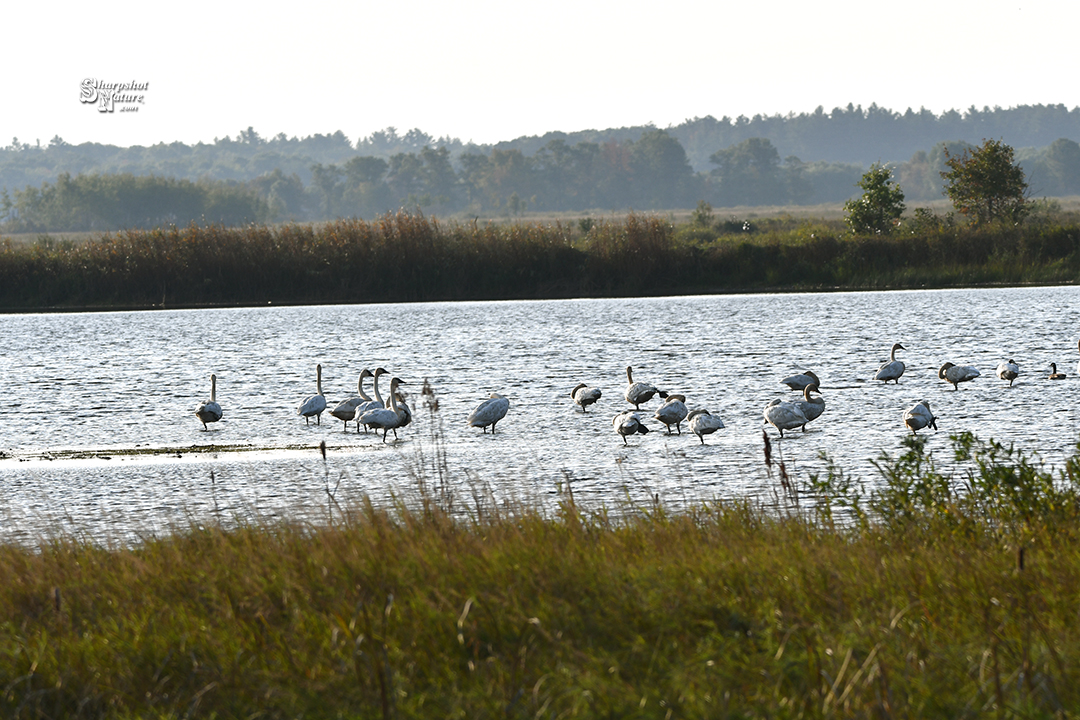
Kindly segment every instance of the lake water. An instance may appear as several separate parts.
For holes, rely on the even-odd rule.
[[[930,434],[929,448],[948,455],[948,434],[966,430],[1037,452],[1052,465],[1074,452],[1080,418],[1076,393],[1080,304],[1074,287],[1042,288],[711,296],[632,299],[294,307],[98,313],[1,315],[0,378],[6,397],[0,412],[0,481],[7,492],[0,536],[25,540],[72,531],[111,538],[158,532],[217,511],[230,516],[325,516],[328,483],[343,505],[368,494],[379,502],[414,488],[417,473],[432,481],[433,419],[423,410],[420,390],[426,378],[437,393],[448,488],[464,499],[481,489],[499,498],[546,502],[568,478],[579,501],[612,505],[654,497],[677,504],[720,497],[770,497],[776,490],[763,465],[762,407],[774,397],[796,398],[778,380],[806,368],[820,376],[826,412],[803,433],[767,431],[790,471],[803,478],[824,468],[822,450],[847,472],[873,483],[872,459],[901,449],[903,411],[919,399],[930,400],[941,430]],[[354,393],[360,369],[382,366],[404,381],[416,418],[395,443],[348,431],[326,412],[320,424],[306,424],[294,409],[315,387],[315,363],[323,365],[323,390],[330,406]],[[635,378],[687,396],[688,407],[707,407],[728,425],[701,444],[689,431],[668,437],[654,420],[651,434],[633,436],[627,447],[611,428],[612,415],[629,407],[623,398],[626,365],[633,365]],[[469,411],[493,390],[510,398],[510,410],[494,436],[466,426]],[[871,380],[894,342],[903,342],[906,372],[896,387]],[[211,372],[216,373],[224,418],[205,432],[192,408],[208,396]],[[944,361],[977,366],[983,375],[955,392],[935,374]],[[568,394],[579,381],[602,388],[603,398],[583,415]],[[1013,357],[1023,372],[1012,388],[994,376],[997,363]],[[1046,381],[1051,361],[1070,376],[1062,382]],[[126,455],[126,451],[171,448],[175,454]],[[243,452],[190,452],[191,447],[210,445]],[[322,440],[330,447],[325,465],[316,449]],[[660,405],[656,398],[641,408],[647,418]]]

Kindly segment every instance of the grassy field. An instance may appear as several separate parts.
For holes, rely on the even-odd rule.
[[[661,496],[644,507],[614,501],[606,507],[580,508],[567,485],[550,506],[528,506],[491,496],[480,482],[444,485],[448,470],[418,480],[414,491],[389,508],[331,495],[324,524],[193,519],[190,526],[125,547],[104,547],[80,538],[52,538],[35,548],[0,546],[0,715],[15,718],[569,718],[922,717],[1069,718],[1080,708],[1080,631],[1075,592],[1080,583],[1080,461],[1072,460],[1055,476],[1008,448],[964,435],[953,439],[953,451],[965,469],[961,476],[944,476],[916,437],[897,456],[881,458],[879,483],[869,490],[835,470],[826,477],[792,478],[764,445],[777,503],[766,507],[737,502],[704,503],[688,511],[668,512]]]

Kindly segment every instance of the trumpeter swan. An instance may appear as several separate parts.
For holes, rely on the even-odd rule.
[[[1013,381],[1019,376],[1019,368],[1011,358],[1007,362],[1003,362],[998,365],[996,369],[996,374],[1000,379],[1009,381],[1010,387],[1013,385]]]
[[[650,384],[641,382],[635,382],[632,377],[632,366],[626,368],[628,383],[624,396],[629,403],[634,404],[636,409],[640,409],[639,407],[640,403],[649,401],[656,393],[662,398],[667,398],[667,392],[658,390],[655,386]]]
[[[628,445],[627,436],[637,433],[642,434],[646,434],[650,431],[643,423],[638,412],[628,410],[614,416],[612,422],[615,432],[622,436],[625,445]]]
[[[681,423],[687,416],[688,412],[685,402],[685,396],[678,394],[670,394],[663,405],[654,412],[654,418],[658,420],[667,427],[667,435],[671,434],[670,429],[672,425],[675,425],[679,434],[681,435]]]
[[[572,390],[570,394],[574,402],[580,406],[585,413],[587,406],[595,403],[600,399],[602,394],[600,389],[587,386],[585,383],[580,383]]]
[[[305,416],[305,420],[309,425],[309,420],[311,416],[317,416],[317,424],[321,424],[321,415],[326,407],[325,397],[323,395],[321,384],[321,364],[317,364],[316,368],[317,374],[317,393],[304,399],[297,409],[297,414]]]
[[[220,420],[222,416],[222,410],[216,399],[216,375],[211,373],[211,392],[210,399],[199,404],[195,410],[195,414],[204,426],[204,430],[208,429],[206,423],[216,422]]]
[[[497,393],[492,393],[489,398],[480,403],[468,416],[468,424],[473,427],[481,427],[485,434],[487,426],[490,426],[494,435],[496,423],[506,416],[509,406],[509,399]]]
[[[357,416],[358,407],[366,403],[372,402],[372,400],[365,392],[363,388],[363,382],[366,377],[371,377],[372,373],[366,368],[361,371],[358,381],[357,395],[346,399],[337,404],[330,412],[331,415],[343,421],[347,430],[347,422],[354,420]]]
[[[704,435],[713,433],[725,427],[723,421],[717,416],[713,415],[706,409],[695,409],[688,414],[687,418],[690,429],[698,436],[702,444],[704,444]]]
[[[950,362],[946,362],[939,368],[938,377],[954,385],[954,390],[958,390],[958,384],[961,382],[968,382],[980,376],[980,372],[973,366],[957,366]]]
[[[891,380],[898,385],[898,379],[904,373],[905,365],[902,361],[895,359],[895,351],[906,349],[899,343],[895,343],[891,349],[889,361],[881,366],[875,376],[875,380],[880,380],[886,383]]]
[[[369,410],[360,416],[358,422],[370,427],[374,427],[377,433],[379,429],[383,430],[383,442],[386,442],[387,432],[399,426],[402,420],[397,403],[397,387],[404,382],[395,377],[391,381],[389,399],[385,407]]]
[[[379,388],[379,377],[390,373],[380,366],[372,373],[373,381],[373,391],[375,398],[360,406],[357,411],[357,433],[363,424],[365,434],[368,430],[369,425],[365,425],[359,420],[363,415],[370,410],[376,410],[388,407],[382,397]]]
[[[811,421],[821,416],[825,408],[825,401],[820,395],[820,391],[817,383],[811,383],[803,389],[804,397],[803,401],[794,401],[807,419],[807,421]],[[810,394],[812,392],[818,393],[819,397],[812,398]],[[801,428],[805,433],[805,424]]]
[[[912,431],[913,435],[917,434],[917,430],[930,426],[937,431],[936,418],[931,412],[929,402],[924,400],[917,403],[906,411],[903,415],[903,419],[906,426]]]
[[[808,384],[820,384],[818,377],[813,371],[808,370],[803,373],[790,376],[781,380],[780,383],[786,385],[792,390],[802,391]]]
[[[783,431],[803,426],[809,421],[799,405],[795,402],[785,401],[775,399],[765,406],[763,413],[764,420],[771,424],[780,432],[780,436],[783,437]]]

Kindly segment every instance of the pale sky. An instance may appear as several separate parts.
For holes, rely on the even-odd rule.
[[[4,9],[5,90],[0,121],[0,148],[17,139],[44,145],[56,134],[73,145],[88,141],[126,146],[173,142],[209,142],[251,126],[263,136],[343,132],[353,141],[389,126],[486,143],[556,130],[571,131],[652,123],[663,128],[691,118],[803,112],[856,104],[931,111],[1031,104],[1080,105],[1079,3],[1065,1],[912,0],[888,3],[842,0],[789,2],[693,0],[599,2],[560,0],[528,4],[472,0],[359,1],[321,0],[275,5],[202,0],[164,4],[102,0],[98,3],[12,4]],[[85,79],[150,84],[136,112],[101,113],[78,99]]]

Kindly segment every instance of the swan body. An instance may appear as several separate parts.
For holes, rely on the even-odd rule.
[[[667,427],[667,435],[671,434],[670,429],[672,425],[675,425],[679,434],[681,435],[681,422],[688,416],[688,410],[685,404],[685,396],[678,394],[673,394],[668,396],[665,403],[655,412],[654,417]]]
[[[386,404],[381,395],[379,388],[379,379],[382,375],[389,374],[384,368],[380,367],[370,374],[373,379],[373,391],[375,398],[359,405],[356,411],[357,427],[358,434],[361,426],[363,425],[365,433],[369,430],[369,426],[362,423],[360,419],[366,412],[386,408]]]
[[[807,385],[814,384],[819,385],[820,381],[813,371],[808,370],[803,373],[790,376],[781,380],[780,383],[786,385],[792,390],[802,391]]]
[[[688,413],[688,423],[690,428],[699,438],[704,445],[704,435],[713,433],[725,427],[723,421],[717,416],[713,415],[706,409],[697,409]]]
[[[667,392],[658,390],[655,386],[650,384],[641,382],[635,382],[632,377],[632,366],[626,368],[628,383],[624,396],[627,401],[635,406],[635,409],[639,409],[640,403],[650,401],[654,395],[658,394],[662,398],[667,398]]]
[[[1048,379],[1053,380],[1059,380],[1067,378],[1065,373],[1059,373],[1056,368],[1056,364],[1051,362],[1051,373],[1048,377]]]
[[[207,423],[219,421],[223,415],[222,410],[216,399],[216,375],[211,374],[211,394],[210,399],[199,404],[193,412],[204,425],[204,430],[207,429]]]
[[[825,400],[820,396],[820,392],[816,383],[812,383],[803,389],[804,396],[804,400],[795,402],[809,422],[821,416],[825,408]],[[818,393],[819,397],[812,398],[810,394],[812,392]],[[805,424],[801,428],[805,433]]]
[[[492,427],[492,434],[495,434],[495,424],[506,416],[509,406],[509,400],[500,394],[492,393],[490,397],[479,404],[468,417],[468,424],[473,427],[481,427],[485,433],[488,426]]]
[[[959,382],[968,382],[980,376],[980,372],[973,366],[957,366],[950,362],[946,362],[940,368],[938,374],[940,378],[954,385],[954,390],[957,390]]]
[[[898,385],[898,380],[905,370],[905,364],[901,361],[895,358],[895,351],[906,349],[899,343],[895,343],[891,349],[889,362],[882,365],[875,376],[874,380],[880,380],[886,383],[891,380]]]
[[[917,430],[930,426],[937,431],[936,418],[931,412],[928,401],[920,401],[903,413],[903,419],[906,426],[912,431],[913,435],[917,434]]]
[[[651,431],[644,425],[638,412],[628,410],[614,416],[612,422],[615,432],[622,436],[625,445],[627,445],[627,436],[637,433],[642,434],[646,434]]]
[[[1000,379],[1009,381],[1010,387],[1012,386],[1013,382],[1019,375],[1019,368],[1011,358],[1007,362],[1003,362],[998,365],[996,369],[996,374]]]
[[[600,398],[602,394],[600,389],[589,387],[585,383],[580,383],[572,390],[570,394],[574,402],[582,408],[582,412],[586,411],[587,406],[596,403]]]
[[[397,401],[397,387],[403,382],[397,378],[392,378],[390,388],[390,396],[385,407],[368,410],[358,418],[358,422],[366,426],[375,428],[377,434],[378,429],[383,429],[383,441],[385,444],[388,431],[395,429],[401,425],[402,417],[399,413],[399,409]]]
[[[771,424],[780,432],[780,436],[783,437],[783,431],[804,426],[809,421],[798,402],[781,401],[778,397],[765,406],[763,413],[765,421]]]
[[[305,417],[305,421],[309,424],[310,416],[317,416],[317,424],[321,424],[321,415],[326,408],[326,401],[322,391],[321,382],[321,364],[317,364],[316,368],[317,372],[317,393],[304,399],[297,409],[297,414]]]
[[[358,382],[357,395],[346,399],[337,404],[330,412],[331,415],[343,421],[346,427],[348,422],[354,420],[357,416],[357,410],[360,405],[372,402],[372,400],[365,392],[363,388],[363,379],[372,375],[368,369],[364,369],[360,374]]]

